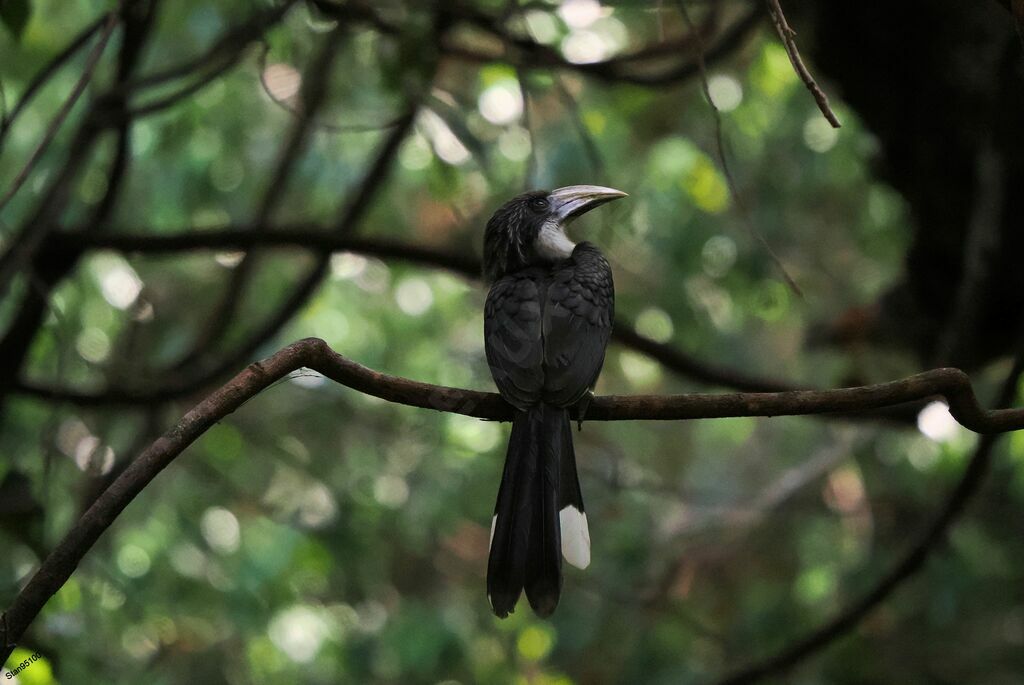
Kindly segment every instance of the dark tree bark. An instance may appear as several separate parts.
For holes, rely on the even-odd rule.
[[[994,2],[966,2],[962,0],[899,0],[885,3],[816,2],[793,6],[791,13],[799,31],[800,48],[813,60],[817,75],[829,81],[828,90],[850,104],[881,143],[878,176],[893,186],[908,201],[914,234],[901,281],[859,317],[853,330],[833,327],[831,338],[838,343],[859,338],[910,349],[924,365],[949,364],[971,369],[1010,353],[1024,310],[1024,271],[1018,263],[1024,251],[1024,66],[1024,56],[1013,16]]]

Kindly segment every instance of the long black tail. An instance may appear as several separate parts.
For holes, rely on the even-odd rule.
[[[487,579],[488,598],[495,614],[503,618],[513,611],[523,588],[534,611],[541,616],[551,615],[558,603],[562,584],[561,561],[563,547],[571,563],[583,567],[589,562],[589,540],[576,470],[568,410],[541,404],[515,414],[493,520]],[[572,540],[563,546],[562,529],[565,524]],[[584,540],[586,561],[579,564]]]

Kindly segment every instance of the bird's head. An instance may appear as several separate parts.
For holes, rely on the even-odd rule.
[[[497,210],[487,224],[484,246],[484,270],[487,281],[493,281],[507,274],[535,264],[550,263],[569,257],[575,245],[565,234],[566,226],[575,218],[600,205],[627,195],[622,191],[600,186],[579,185],[560,188],[550,191],[530,191],[508,201]]]

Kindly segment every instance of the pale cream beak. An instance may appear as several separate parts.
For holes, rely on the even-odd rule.
[[[548,197],[553,211],[558,218],[560,223],[565,223],[607,202],[627,196],[625,192],[607,187],[588,185],[577,185],[559,188],[551,191]]]

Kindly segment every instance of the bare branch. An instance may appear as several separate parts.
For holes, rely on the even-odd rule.
[[[176,65],[137,78],[125,84],[122,89],[125,93],[138,91],[192,75],[213,63],[221,60],[232,62],[237,61],[243,49],[258,39],[271,27],[282,20],[290,9],[296,4],[298,0],[285,0],[279,4],[257,12],[243,22],[227,30],[214,42],[212,46],[201,54]]]
[[[125,96],[138,94],[148,88],[186,77],[194,77],[191,82],[164,96],[143,104],[132,107],[121,116],[129,118],[139,118],[163,111],[194,94],[235,66],[243,57],[246,47],[258,39],[270,28],[282,20],[297,0],[286,0],[280,4],[256,13],[242,23],[229,29],[205,52],[180,64],[138,78],[123,84],[114,91],[116,95]]]
[[[648,87],[657,87],[677,84],[694,76],[700,71],[696,61],[687,61],[659,71],[650,72],[637,70],[638,66],[652,57],[663,58],[662,54],[672,46],[677,52],[688,48],[693,33],[679,39],[600,62],[578,64],[567,61],[559,52],[548,46],[510,35],[488,18],[476,17],[472,23],[490,33],[503,42],[516,48],[515,58],[507,56],[504,50],[483,53],[477,46],[469,47],[452,40],[444,42],[442,49],[447,56],[470,62],[490,62],[511,63],[526,70],[558,68],[573,71],[610,83],[622,83]],[[762,10],[756,5],[751,11],[731,25],[705,54],[708,64],[731,54],[751,33],[761,20]]]
[[[565,107],[568,111],[575,130],[582,144],[583,149],[598,183],[605,181],[609,177],[603,157],[597,144],[587,127],[580,113],[578,104],[560,76],[555,74],[554,81],[554,86]]]
[[[332,66],[341,44],[341,30],[340,25],[324,37],[306,72],[299,94],[300,107],[286,139],[279,149],[278,157],[256,209],[253,224],[255,231],[264,228],[285,197],[285,193],[291,173],[305,149],[316,113],[326,101]],[[230,274],[227,286],[190,351],[172,366],[173,370],[184,368],[195,362],[222,337],[232,324],[255,266],[257,252],[249,251]]]
[[[29,281],[33,286],[23,297],[12,324],[0,342],[0,355],[6,362],[0,369],[0,412],[6,394],[17,377],[30,345],[43,321],[50,291],[74,267],[77,257],[71,253],[48,259],[39,259],[37,250],[59,229],[58,219],[68,200],[69,187],[81,168],[87,161],[103,129],[95,124],[97,111],[123,108],[122,98],[109,94],[94,100],[73,137],[69,155],[54,180],[40,198],[35,212],[25,222],[13,246],[0,258],[0,262],[14,273],[16,269],[27,268]],[[155,17],[157,1],[126,3],[122,14],[123,32],[117,61],[116,82],[121,83],[130,76],[142,52]],[[108,168],[106,191],[79,230],[83,233],[91,233],[102,227],[114,207],[130,160],[130,135],[128,121],[123,121],[118,127],[117,148]],[[9,283],[3,282],[0,286],[1,291]]]
[[[24,183],[58,131],[63,122],[87,86],[109,39],[118,23],[119,16],[125,0],[121,0],[117,8],[108,13],[99,40],[90,53],[79,79],[50,123],[42,139],[12,183],[8,190],[0,201],[0,212],[6,206]]]
[[[789,26],[778,0],[767,0],[768,7],[775,28],[781,39],[795,71],[807,88],[812,94],[821,112],[828,122],[835,128],[840,128],[841,124],[829,105],[828,98],[822,89],[818,85],[803,62],[795,43],[796,32]]]
[[[104,14],[94,20],[70,41],[67,46],[56,55],[35,74],[16,103],[0,122],[0,145],[15,120],[35,95],[64,64],[87,43],[97,31],[107,23],[110,15]]]
[[[391,118],[379,123],[338,124],[333,122],[316,121],[310,124],[318,130],[333,133],[349,133],[370,132],[384,130],[392,127],[398,123],[399,118]],[[286,99],[279,98],[272,90],[266,79],[267,64],[266,60],[269,50],[269,44],[265,43],[259,57],[259,83],[265,95],[276,105],[296,118],[302,117],[301,110]]]
[[[377,372],[337,354],[322,340],[310,338],[289,345],[268,358],[254,363],[196,405],[171,429],[146,449],[102,494],[50,554],[3,615],[0,625],[0,660],[5,660],[49,598],[59,590],[102,533],[157,474],[215,423],[288,374],[306,366],[349,388],[393,403],[493,420],[511,420],[512,408],[497,394],[428,384]],[[715,395],[690,394],[666,396],[610,396],[594,398],[586,413],[587,420],[672,420],[745,416],[780,416],[870,409],[937,395],[946,396],[953,416],[964,426],[985,434],[1024,428],[1024,409],[983,410],[977,403],[967,375],[955,369],[938,369],[884,384],[839,390]],[[965,489],[959,501],[928,540],[931,546],[960,509],[970,489]],[[992,440],[985,439],[979,452],[987,455]],[[978,472],[977,456],[968,472]]]
[[[436,248],[380,238],[362,238],[344,233],[333,232],[330,227],[309,223],[297,223],[259,229],[251,224],[199,231],[185,229],[166,234],[144,234],[140,231],[87,234],[76,231],[69,231],[53,238],[44,248],[46,255],[73,257],[90,250],[113,250],[131,254],[153,255],[201,250],[228,251],[275,247],[294,248],[329,253],[348,251],[446,269],[468,278],[478,278],[482,272],[481,264],[475,258]]]

